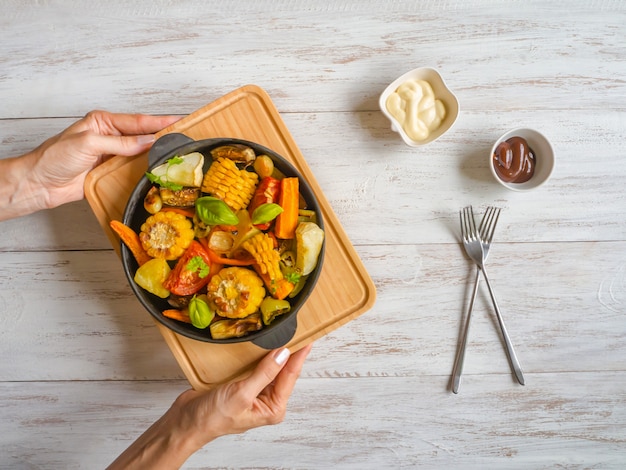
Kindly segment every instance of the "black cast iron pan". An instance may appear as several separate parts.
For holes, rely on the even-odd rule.
[[[134,282],[133,278],[138,265],[129,249],[122,242],[121,249],[123,266],[130,286],[142,304],[157,321],[178,334],[200,341],[225,344],[249,341],[258,346],[267,349],[273,349],[281,347],[288,343],[295,333],[297,326],[297,315],[316,285],[323,264],[324,250],[323,246],[315,270],[310,274],[304,287],[290,302],[292,306],[290,312],[280,316],[271,324],[258,331],[243,337],[217,340],[211,338],[208,328],[204,330],[196,328],[189,324],[170,319],[162,315],[162,311],[170,307],[166,299],[162,299],[144,290]],[[317,213],[318,225],[324,229],[320,208],[315,195],[306,181],[290,163],[275,152],[261,145],[241,139],[223,138],[215,138],[196,141],[182,134],[166,134],[155,142],[149,153],[149,170],[177,155],[183,155],[193,152],[201,152],[205,157],[205,173],[212,161],[209,151],[218,146],[230,144],[244,144],[254,149],[257,155],[266,154],[273,160],[275,167],[287,176],[299,178],[300,191],[310,209]],[[152,184],[144,175],[137,184],[130,197],[123,216],[123,223],[139,232],[141,226],[150,214],[143,208],[143,201]]]

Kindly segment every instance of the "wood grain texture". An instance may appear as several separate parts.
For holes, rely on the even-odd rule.
[[[192,457],[184,468],[360,469],[399,468],[623,469],[626,465],[626,192],[626,158],[622,149],[626,133],[626,3],[617,0],[579,1],[373,1],[312,2],[303,0],[128,2],[4,0],[0,8],[0,158],[23,154],[95,107],[116,111],[185,115],[248,83],[266,89],[377,288],[377,303],[371,311],[316,342],[282,424],[219,439]],[[188,385],[152,320],[131,294],[118,259],[88,204],[84,201],[0,224],[0,468],[103,468],[157,418]],[[378,96],[389,82],[418,65],[436,67],[460,100],[461,114],[452,130],[435,143],[419,149],[405,147],[378,109]],[[471,202],[480,213],[490,203],[504,208],[489,261],[491,279],[528,383],[521,388],[511,375],[487,293],[481,289],[474,312],[460,394],[450,393],[450,376],[472,286],[473,268],[458,242],[458,209]],[[534,127],[549,136],[558,159],[549,184],[528,194],[509,193],[492,180],[486,161],[496,137],[517,126]]]

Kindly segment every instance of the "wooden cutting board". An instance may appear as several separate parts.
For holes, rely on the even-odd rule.
[[[247,85],[232,92],[198,110],[160,132],[157,137],[176,131],[196,140],[218,137],[238,138],[256,142],[273,150],[291,162],[308,182],[317,197],[325,225],[325,254],[323,267],[316,286],[306,303],[298,313],[298,326],[294,336],[287,346],[293,352],[336,329],[367,311],[374,305],[376,294],[375,287],[299,150],[267,93],[257,86]],[[173,332],[154,320],[191,385],[198,390],[205,390],[245,375],[268,351],[249,342],[222,345],[193,340]],[[148,166],[147,152],[132,158],[117,156],[96,168],[88,175],[85,185],[85,196],[113,246],[120,255],[120,241],[108,225],[111,219],[121,220],[129,196]],[[144,309],[138,301],[138,308]]]

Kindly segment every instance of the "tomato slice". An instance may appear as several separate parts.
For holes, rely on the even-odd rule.
[[[163,284],[163,286],[175,295],[183,296],[195,294],[207,284],[211,278],[210,271],[211,261],[209,255],[205,249],[198,241],[194,240],[187,249],[178,261]]]

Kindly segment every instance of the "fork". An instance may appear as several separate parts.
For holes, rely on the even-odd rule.
[[[461,227],[463,242],[466,252],[477,265],[482,272],[483,276],[488,287],[489,292],[496,314],[497,319],[504,338],[506,349],[512,368],[519,383],[524,385],[524,379],[522,371],[506,328],[485,268],[485,254],[484,243],[491,243],[495,229],[495,222],[497,222],[497,217],[492,217],[487,223],[482,232],[484,235],[480,236],[477,232],[473,215],[473,210],[471,206],[463,208],[460,215],[461,221]]]
[[[459,349],[455,361],[453,371],[453,385],[452,389],[454,393],[458,393],[463,369],[464,360],[468,337],[471,317],[475,299],[477,294],[481,269],[477,265],[474,284],[474,288],[471,296],[464,330]],[[484,259],[487,259],[492,239],[486,240],[487,236],[486,229],[491,220],[495,217],[493,224],[494,231],[499,216],[500,208],[488,207],[480,223],[478,230],[481,237],[484,255]]]

